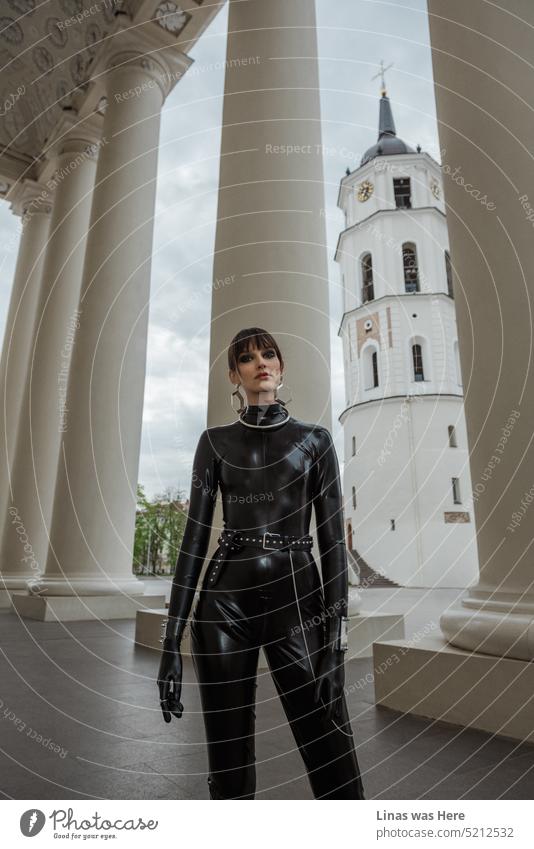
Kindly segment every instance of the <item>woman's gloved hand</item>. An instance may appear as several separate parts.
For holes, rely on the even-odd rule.
[[[182,660],[180,650],[180,639],[176,636],[166,636],[163,641],[162,653],[158,675],[158,684],[160,696],[160,704],[165,722],[171,722],[171,714],[178,718],[182,718],[183,706],[180,700],[182,685]]]
[[[331,648],[327,646],[320,657],[316,679],[315,696],[315,701],[320,704],[322,699],[328,718],[332,719],[341,707],[341,697],[344,689],[345,677],[344,663],[345,653]]]
[[[324,705],[327,715],[331,719],[338,713],[342,705],[341,698],[344,690],[345,676],[344,662],[345,656],[344,648],[347,644],[347,630],[348,620],[346,616],[331,616],[326,618],[324,630],[324,639],[323,650],[320,656],[316,678],[315,701]]]

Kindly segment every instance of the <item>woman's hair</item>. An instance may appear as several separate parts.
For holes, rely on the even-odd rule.
[[[238,358],[241,353],[248,351],[251,347],[264,348],[273,347],[283,367],[283,359],[278,344],[272,335],[262,328],[254,327],[243,329],[236,334],[231,343],[228,350],[228,364],[230,370],[238,370]]]

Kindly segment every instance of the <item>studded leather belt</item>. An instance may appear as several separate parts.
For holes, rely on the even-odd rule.
[[[231,550],[240,550],[249,547],[267,551],[281,550],[304,550],[309,551],[313,545],[313,538],[310,534],[301,537],[294,535],[286,535],[270,532],[256,535],[247,531],[232,529],[224,529],[218,539],[220,550],[211,569],[208,583],[213,587],[220,572],[221,567]]]

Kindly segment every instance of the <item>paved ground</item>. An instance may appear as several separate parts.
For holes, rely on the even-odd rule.
[[[21,622],[15,614],[0,611],[0,794],[14,799],[96,798],[207,799],[205,740],[197,690],[191,660],[184,660],[184,717],[165,725],[159,710],[155,680],[158,666],[158,654],[133,645],[134,621],[60,623]],[[386,799],[534,798],[534,747],[391,712],[375,706],[372,682],[347,696],[367,798]],[[258,678],[257,731],[258,799],[312,799],[303,767],[268,672],[261,670]],[[439,620],[439,612],[457,597],[458,591],[398,591],[376,589],[363,592],[364,607],[406,612],[407,637],[430,621]],[[373,667],[370,659],[347,663],[347,683],[364,677]]]

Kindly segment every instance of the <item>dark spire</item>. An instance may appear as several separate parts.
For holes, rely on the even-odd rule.
[[[396,136],[396,130],[389,98],[383,90],[383,92],[380,100],[379,121],[379,129],[378,140],[385,134]]]
[[[378,156],[386,156],[398,154],[415,153],[415,151],[401,139],[397,137],[390,100],[386,92],[385,84],[383,82],[381,90],[381,97],[379,103],[379,125],[377,142],[364,153],[360,163],[360,167],[368,162]]]

